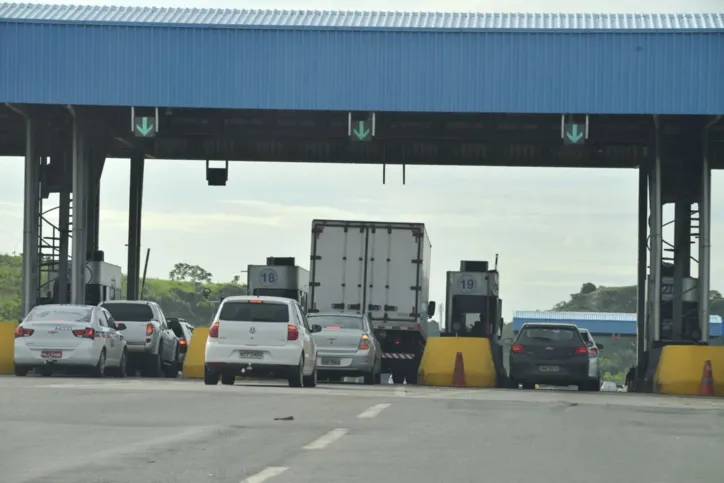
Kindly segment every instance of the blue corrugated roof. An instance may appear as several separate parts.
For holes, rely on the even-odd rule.
[[[573,323],[594,333],[631,335],[636,334],[636,313],[613,313],[579,312],[533,311],[519,311],[514,313],[513,322],[513,329],[517,331],[527,322],[540,322],[544,321]],[[714,336],[722,335],[724,331],[724,325],[720,316],[713,314],[710,318],[710,333]]]
[[[60,23],[82,23],[211,26],[217,27],[303,29],[437,30],[562,30],[573,31],[619,30],[648,31],[654,30],[675,31],[719,31],[724,30],[724,13],[673,14],[537,13],[478,13],[347,11],[287,10],[252,10],[138,7],[119,6],[51,5],[43,4],[1,3],[0,8],[0,20]]]

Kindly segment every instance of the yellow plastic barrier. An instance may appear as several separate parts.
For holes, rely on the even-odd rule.
[[[14,334],[18,324],[14,322],[0,322],[0,374],[14,374]]]
[[[192,337],[184,361],[182,373],[184,378],[204,378],[205,353],[205,348],[208,337],[208,328],[204,327],[198,327],[193,330]]]
[[[420,384],[432,386],[452,386],[457,352],[463,353],[463,357],[466,387],[492,388],[496,386],[496,374],[489,340],[484,338],[476,338],[434,337],[428,339],[418,371],[418,380]]]
[[[704,367],[705,361],[711,361],[714,384],[714,392],[716,396],[724,396],[724,346],[682,346],[670,345],[664,347],[655,374],[655,392],[663,394],[688,395],[698,395]]]

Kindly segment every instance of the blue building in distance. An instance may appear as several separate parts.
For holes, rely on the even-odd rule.
[[[585,328],[594,334],[628,336],[636,335],[636,313],[614,313],[580,312],[531,311],[519,311],[514,313],[513,322],[513,330],[517,332],[525,323],[548,322],[571,323],[581,328]],[[721,316],[711,315],[710,320],[710,335],[714,337],[722,336],[722,320]]]

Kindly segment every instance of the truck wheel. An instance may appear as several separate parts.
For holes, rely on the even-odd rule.
[[[179,367],[178,360],[179,356],[178,349],[177,350],[174,359],[171,363],[163,367],[164,376],[167,378],[178,378]]]
[[[147,354],[144,366],[142,370],[142,375],[146,377],[161,377],[164,375],[162,359],[162,345],[159,346],[158,354]]]
[[[404,382],[404,376],[402,373],[398,372],[393,372],[392,375],[393,383],[396,384],[403,384]]]
[[[416,385],[418,380],[418,375],[417,370],[410,370],[406,376],[406,380],[407,384]]]

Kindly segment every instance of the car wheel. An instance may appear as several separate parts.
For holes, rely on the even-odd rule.
[[[378,372],[374,374],[374,384],[377,385],[381,384],[381,372]]]
[[[302,387],[304,378],[303,373],[304,361],[304,357],[302,356],[299,363],[298,367],[292,369],[292,373],[289,377],[288,383],[290,387]]]
[[[128,361],[127,352],[125,349],[122,354],[120,363],[119,367],[115,371],[115,376],[118,378],[125,378],[127,375],[127,367]]]
[[[96,378],[101,378],[105,376],[106,370],[106,353],[104,348],[100,355],[97,363],[93,369],[91,375]]]
[[[234,385],[236,380],[236,375],[234,374],[222,374],[221,377],[221,381],[222,385]]]
[[[313,388],[317,386],[318,374],[318,373],[317,369],[316,364],[311,375],[303,377],[303,386]]]
[[[178,361],[179,357],[179,353],[177,348],[174,360],[170,364],[163,367],[164,376],[167,378],[178,378],[179,366]]]
[[[207,385],[217,385],[219,381],[220,375],[220,374],[211,370],[207,367],[205,367],[204,370],[204,384]]]
[[[15,376],[22,377],[24,377],[28,375],[29,369],[25,367],[19,366],[15,366],[14,368],[14,372]]]
[[[373,369],[368,373],[364,374],[363,379],[363,383],[366,385],[374,385],[375,383],[375,370]]]
[[[525,390],[534,390],[535,388],[535,383],[523,383],[521,387]]]

